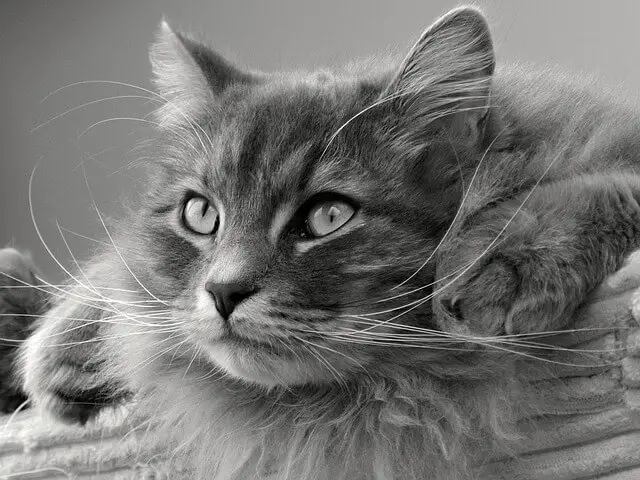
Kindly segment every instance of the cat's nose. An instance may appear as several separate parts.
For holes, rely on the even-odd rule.
[[[229,283],[219,283],[208,281],[205,285],[205,289],[209,292],[213,299],[217,310],[221,316],[225,319],[229,317],[237,305],[250,296],[255,292],[255,288],[246,283],[235,282]]]

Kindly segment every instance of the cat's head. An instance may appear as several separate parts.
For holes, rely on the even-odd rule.
[[[151,54],[157,87],[164,103],[156,115],[163,136],[151,188],[134,234],[144,257],[136,266],[149,289],[172,304],[182,332],[206,359],[229,375],[267,386],[333,382],[433,360],[440,352],[430,300],[434,278],[434,251],[454,216],[461,197],[461,174],[471,168],[485,149],[485,132],[494,59],[491,38],[484,18],[476,9],[459,8],[441,18],[424,32],[402,62],[373,70],[356,68],[312,73],[264,74],[239,69],[205,46],[163,24]]]

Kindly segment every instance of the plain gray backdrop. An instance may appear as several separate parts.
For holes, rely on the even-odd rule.
[[[73,265],[60,232],[80,259],[85,258],[96,243],[81,236],[103,241],[106,236],[91,200],[90,190],[102,215],[117,215],[123,196],[130,196],[140,187],[139,174],[126,166],[144,153],[132,147],[151,135],[144,121],[134,120],[148,115],[154,104],[147,99],[130,97],[149,94],[135,88],[93,81],[122,82],[150,89],[147,48],[163,15],[175,28],[189,30],[206,37],[216,49],[247,66],[268,71],[330,65],[381,52],[403,52],[436,17],[459,4],[453,1],[281,0],[274,1],[246,0],[0,0],[0,167],[0,245],[13,244],[30,250],[49,278],[62,279],[61,269],[52,262],[38,238],[32,222],[28,191],[30,175],[37,163],[32,185],[32,206],[35,219],[47,244],[67,268]],[[609,84],[635,93],[640,87],[638,1],[566,0],[490,0],[473,2],[485,10],[492,24],[499,59],[561,65],[571,71],[599,75]],[[85,103],[89,104],[44,125],[49,120]],[[119,96],[127,98],[99,100]]]

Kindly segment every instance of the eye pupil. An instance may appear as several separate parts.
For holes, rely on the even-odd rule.
[[[309,236],[317,238],[325,236],[339,229],[351,219],[355,213],[354,207],[346,201],[341,199],[335,199],[321,202],[312,207],[309,211],[306,222]]]
[[[327,215],[329,218],[329,223],[333,223],[340,214],[340,210],[334,205],[329,208]]]

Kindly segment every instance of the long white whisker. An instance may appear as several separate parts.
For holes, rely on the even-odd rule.
[[[25,285],[10,285],[0,286],[0,289],[37,289],[36,285],[26,283]],[[131,293],[133,294],[140,293],[133,290],[115,288],[113,287],[107,287],[95,286],[94,288],[101,290],[117,291],[122,292]],[[62,288],[69,287],[69,284],[48,284],[53,288]],[[156,302],[153,300],[148,300],[148,302]],[[41,286],[46,286],[45,284]],[[144,301],[147,302],[147,300]]]
[[[186,368],[182,378],[186,378],[187,375],[190,368],[197,357],[200,354],[201,350],[200,346],[196,345],[196,347],[194,350],[193,356],[192,356],[191,360]]]
[[[31,133],[34,133],[44,127],[48,125],[56,120],[61,118],[69,114],[81,109],[92,105],[114,100],[119,99],[145,99],[153,101],[157,101],[159,100],[148,96],[138,95],[119,95],[99,99],[92,101],[87,102],[77,106],[71,108],[61,113],[38,125],[31,130]]]
[[[399,306],[389,308],[384,310],[380,310],[373,312],[357,314],[356,316],[365,317],[375,316],[382,315],[393,312],[406,309],[412,306],[418,306],[422,305],[425,301],[425,297],[420,298]],[[454,276],[459,272],[464,273],[465,269],[472,265],[472,261],[460,267],[455,271],[443,277],[437,281],[432,282],[415,290],[420,290],[429,286],[435,285],[445,279]],[[378,303],[377,301],[371,303]],[[392,320],[398,317],[394,317]],[[453,280],[455,281],[458,277]]]
[[[558,346],[537,342],[532,342],[504,339],[497,337],[478,337],[452,336],[446,339],[440,338],[434,338],[432,334],[400,333],[390,333],[353,330],[353,331],[346,334],[342,332],[332,332],[327,335],[332,337],[364,339],[380,339],[384,341],[403,342],[417,342],[421,341],[429,344],[436,343],[450,343],[454,341],[457,343],[469,341],[479,342],[486,345],[501,344],[517,347],[525,347],[529,349],[540,350],[559,351],[571,353],[607,353],[625,351],[626,347],[599,349],[589,349]]]
[[[44,247],[47,252],[55,262],[62,270],[64,272],[79,285],[83,285],[70,271],[66,269],[53,253],[47,244],[46,244],[35,219],[33,204],[33,182],[35,175],[35,173],[41,159],[35,164],[35,165],[31,173],[28,186],[28,194],[30,213],[32,222],[37,234],[40,241]]]
[[[30,404],[31,400],[27,399],[19,405],[6,422],[2,430],[2,435],[6,434],[7,429],[9,426],[14,420],[16,416]]]
[[[560,159],[561,151],[549,164],[520,204],[516,210],[489,245],[472,261],[455,278],[425,297],[420,301],[403,312],[398,314],[389,320],[395,320],[419,307],[450,286],[454,283],[497,244],[503,234],[511,223],[520,212],[528,200],[557,160]]]
[[[181,331],[172,328],[167,328],[165,329],[153,330],[129,332],[125,334],[112,335],[93,338],[85,340],[54,344],[47,344],[42,347],[49,348],[68,347],[87,344],[102,342],[106,340],[116,340],[141,335],[163,334],[168,333],[176,333]]]
[[[127,264],[115,243],[110,233],[98,208],[90,187],[86,171],[87,170],[83,168],[84,177],[93,206],[104,229],[113,247],[120,258],[122,262],[125,267],[140,286],[144,290],[153,298],[163,305],[170,306],[165,302],[160,300],[147,289],[140,281]]]
[[[173,359],[176,354],[179,347],[183,345],[186,340],[183,341],[166,348],[154,354],[149,357],[144,361],[138,363],[135,368],[141,369],[145,367],[150,364],[158,358],[169,352],[173,349],[177,349],[172,358]],[[172,340],[179,334],[182,333],[179,331],[174,331],[171,335],[155,343],[155,349],[162,344]]]
[[[497,140],[508,127],[504,127],[495,137],[487,148],[476,166],[468,187],[465,191],[464,195],[452,221],[451,222],[445,233],[434,250],[416,271],[402,282],[391,289],[391,291],[402,286],[408,282],[413,278],[424,268],[437,252],[447,238],[461,213],[479,171],[484,160]],[[401,294],[390,298],[394,299],[407,294]]]
[[[95,287],[80,266],[78,261],[73,253],[67,240],[65,236],[60,227],[58,219],[56,217],[55,222],[61,237],[65,246],[77,268],[80,273],[85,280],[88,287],[87,289],[92,292],[101,297],[101,299],[105,299],[106,297],[99,293],[95,288]]]
[[[60,228],[64,231],[75,236],[106,246],[111,247],[111,244],[108,243],[97,239],[92,238],[87,236],[73,231],[61,226]]]
[[[167,98],[153,91],[140,86],[117,81],[99,80],[89,80],[87,81],[81,81],[66,85],[52,92],[43,98],[41,102],[45,101],[51,96],[71,87],[86,84],[102,84],[122,86],[135,89],[149,94],[160,99],[172,107],[180,115],[181,115],[193,130],[203,148],[203,152],[208,151],[196,128],[202,132],[210,145],[214,144],[205,130],[201,126],[194,122],[176,105]]]
[[[351,117],[340,126],[332,135],[328,140],[326,145],[320,157],[322,159],[335,139],[342,131],[345,128],[353,121],[363,114],[376,107],[395,98],[399,98],[403,93],[397,93],[395,94],[384,97],[363,109]]]
[[[53,473],[53,472],[64,475],[68,480],[72,480],[74,475],[70,472],[57,467],[46,467],[42,468],[22,471],[14,473],[6,474],[3,478],[7,479],[18,478],[27,478],[26,475],[40,474],[47,473]]]
[[[302,337],[296,336],[294,337],[301,341],[318,348],[331,352],[335,354],[343,357],[352,362],[362,369],[367,375],[370,375],[367,369],[359,362],[355,359],[343,353],[324,345],[317,344],[307,339],[303,339]]]
[[[119,312],[118,308],[113,305],[114,303],[119,304],[124,304],[128,306],[132,306],[135,305],[139,307],[140,303],[153,302],[155,303],[155,300],[130,301],[124,301],[117,299],[113,299],[105,296],[95,289],[95,286],[91,282],[80,266],[67,241],[65,236],[61,230],[57,218],[56,221],[56,225],[57,225],[62,239],[67,249],[78,269],[82,275],[85,279],[87,283],[91,288],[89,290],[95,293],[100,296],[101,300],[103,300],[115,310]],[[123,312],[120,312],[124,315],[127,315]]]
[[[311,346],[315,346],[315,344],[312,344],[306,340],[294,335],[293,338],[294,338],[301,342],[301,346],[320,362],[322,365],[326,366],[329,371],[334,377],[339,384],[346,387],[346,381],[337,369],[325,358],[318,352],[314,350]]]

